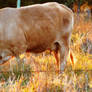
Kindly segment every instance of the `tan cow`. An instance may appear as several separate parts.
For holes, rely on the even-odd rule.
[[[57,62],[59,65],[58,52],[60,52],[60,70],[64,70],[64,68],[66,64],[66,60],[69,50],[70,39],[72,31],[73,25],[73,14],[72,10],[65,6],[61,4],[59,4],[55,2],[51,2],[49,3],[41,4],[37,4],[29,6],[18,8],[4,8],[0,10],[0,64],[1,64],[5,62],[12,56],[17,56],[22,53],[26,52],[30,52],[39,53],[49,49],[49,50],[54,51]]]

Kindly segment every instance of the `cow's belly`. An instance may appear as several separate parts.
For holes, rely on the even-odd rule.
[[[30,52],[39,53],[44,51],[50,48],[52,48],[50,47],[54,44],[55,38],[56,37],[49,35],[44,35],[40,36],[36,34],[38,36],[35,37],[34,35],[33,37],[31,36],[30,40],[28,42],[28,46],[27,51]],[[48,38],[48,36],[49,36],[49,37]]]
[[[41,23],[37,22],[31,26],[32,25],[28,26],[30,28],[27,30],[23,30],[25,34],[26,41],[28,46],[27,51],[33,52],[37,52],[35,53],[40,52],[41,52],[49,48],[50,48],[50,47],[54,42],[56,38],[56,32],[57,32],[53,26],[49,21],[47,25],[46,23],[41,21]],[[24,29],[26,28],[21,27]]]

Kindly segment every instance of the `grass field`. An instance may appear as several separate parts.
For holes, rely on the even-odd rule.
[[[75,15],[75,24],[73,30],[71,39],[71,43],[70,48],[73,54],[74,64],[72,64],[70,58],[68,57],[67,61],[67,65],[65,71],[58,75],[57,68],[55,59],[52,52],[51,55],[49,51],[47,51],[45,53],[37,55],[30,53],[32,54],[27,53],[20,56],[20,62],[17,62],[17,59],[13,58],[8,62],[1,66],[0,67],[0,92],[92,92],[92,57],[91,50],[92,42],[91,44],[92,38],[92,19],[86,19],[81,13],[79,17]]]

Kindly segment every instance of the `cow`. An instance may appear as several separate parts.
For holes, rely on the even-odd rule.
[[[29,52],[38,53],[44,52],[45,50],[49,50],[54,51],[55,57],[57,61],[57,65],[59,65],[59,68],[61,71],[65,69],[66,62],[67,56],[69,52],[70,38],[71,38],[72,30],[74,22],[73,13],[71,9],[66,6],[65,5],[54,2],[49,2],[47,3],[41,4],[37,4],[26,6],[19,8],[11,8],[7,7],[7,8],[0,9],[0,64],[2,64],[9,60],[12,56],[14,56],[16,57],[25,52]],[[59,61],[58,51],[60,54],[60,59]]]

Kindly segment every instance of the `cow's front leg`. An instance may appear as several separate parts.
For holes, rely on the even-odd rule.
[[[67,57],[69,51],[67,47],[61,47],[60,50],[60,70],[61,72],[64,71],[66,65]]]
[[[59,47],[60,55],[60,70],[61,72],[64,71],[66,64],[67,58],[69,51],[69,38],[65,39],[62,39],[62,42],[60,42],[60,49]]]

